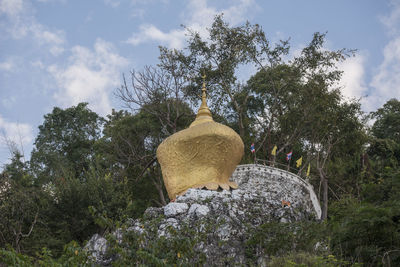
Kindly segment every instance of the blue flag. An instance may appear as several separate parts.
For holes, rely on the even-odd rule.
[[[254,143],[252,143],[250,149],[251,149],[251,153],[254,153],[255,151]]]

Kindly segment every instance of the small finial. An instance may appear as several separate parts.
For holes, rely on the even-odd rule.
[[[206,86],[205,78],[206,80],[206,75],[203,71],[202,80],[203,78],[202,91],[202,102],[204,103],[206,100],[206,89],[207,91]]]
[[[190,126],[191,127],[200,123],[209,121],[213,121],[211,113],[207,105],[206,83],[205,82],[206,77],[205,72],[203,72],[202,79],[203,79],[202,92],[202,102],[197,114],[196,119]]]
[[[203,98],[205,95],[206,87],[205,78],[206,80],[206,75],[204,71],[203,70],[203,75],[202,76],[203,82],[202,86]]]

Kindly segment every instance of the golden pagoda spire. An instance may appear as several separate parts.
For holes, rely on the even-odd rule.
[[[207,105],[207,97],[206,90],[207,92],[205,80],[206,76],[207,75],[203,74],[202,79],[203,79],[202,90],[202,102],[197,114],[195,121],[194,120],[190,126],[190,127],[206,122],[213,121],[212,115],[210,110],[208,106]]]

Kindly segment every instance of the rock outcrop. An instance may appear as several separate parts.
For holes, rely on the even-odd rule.
[[[124,231],[136,233],[143,236],[143,240],[154,238],[172,238],[176,235],[189,229],[202,234],[202,238],[194,245],[193,250],[203,253],[206,265],[228,264],[225,259],[238,264],[246,264],[246,248],[245,243],[259,226],[273,222],[287,224],[302,221],[317,221],[321,215],[321,208],[311,185],[294,174],[282,170],[261,165],[251,165],[239,165],[230,179],[239,184],[239,189],[231,191],[213,191],[197,189],[189,189],[186,193],[162,208],[150,208],[146,210],[143,219],[133,220],[127,223]],[[107,252],[105,238],[95,234],[85,247],[99,265],[109,265],[113,258]],[[117,230],[114,235],[119,243],[123,242],[121,230]],[[261,256],[257,260],[257,264],[262,264],[265,257]],[[142,241],[142,245],[146,247],[146,241]],[[151,227],[153,236],[148,233]]]

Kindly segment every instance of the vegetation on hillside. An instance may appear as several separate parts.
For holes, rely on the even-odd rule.
[[[315,33],[310,42],[297,56],[290,56],[290,44],[287,39],[272,45],[260,26],[247,23],[233,28],[225,22],[222,16],[216,16],[207,39],[188,29],[188,45],[183,51],[160,47],[159,64],[131,72],[131,77],[124,79],[116,94],[127,110],[114,111],[104,118],[89,109],[86,102],[66,109],[56,108],[45,116],[36,138],[30,160],[26,162],[20,151],[11,145],[11,162],[3,167],[0,178],[0,263],[22,266],[40,265],[57,266],[71,266],[84,265],[87,259],[81,247],[94,233],[106,234],[129,218],[139,218],[147,207],[164,205],[169,202],[163,183],[161,170],[154,153],[162,140],[189,125],[194,119],[199,100],[202,73],[206,75],[209,105],[216,121],[226,124],[238,132],[245,144],[245,155],[241,163],[252,163],[256,158],[287,165],[286,153],[293,151],[293,160],[288,163],[295,168],[295,160],[303,156],[303,164],[297,169],[299,174],[304,176],[309,165],[311,170],[309,178],[319,197],[324,214],[316,232],[328,248],[322,252],[306,250],[307,244],[289,249],[285,255],[277,253],[271,260],[272,266],[334,266],[363,264],[363,266],[400,266],[400,101],[393,98],[372,114],[363,114],[358,100],[343,98],[338,83],[343,73],[336,66],[355,52],[347,49],[332,51],[324,48],[325,34]],[[163,240],[157,240],[153,251],[141,252],[132,250],[121,262],[129,262],[129,257],[145,261],[163,249]],[[248,239],[249,246],[270,246],[261,226],[257,235]],[[248,81],[240,81],[238,76],[246,67],[257,68]],[[173,257],[166,255],[169,263],[183,264],[183,258]],[[276,244],[286,246],[284,237],[277,236]],[[249,150],[251,143],[255,144],[255,156]],[[275,225],[276,233],[282,233],[280,227]],[[270,153],[277,145],[276,156]]]

